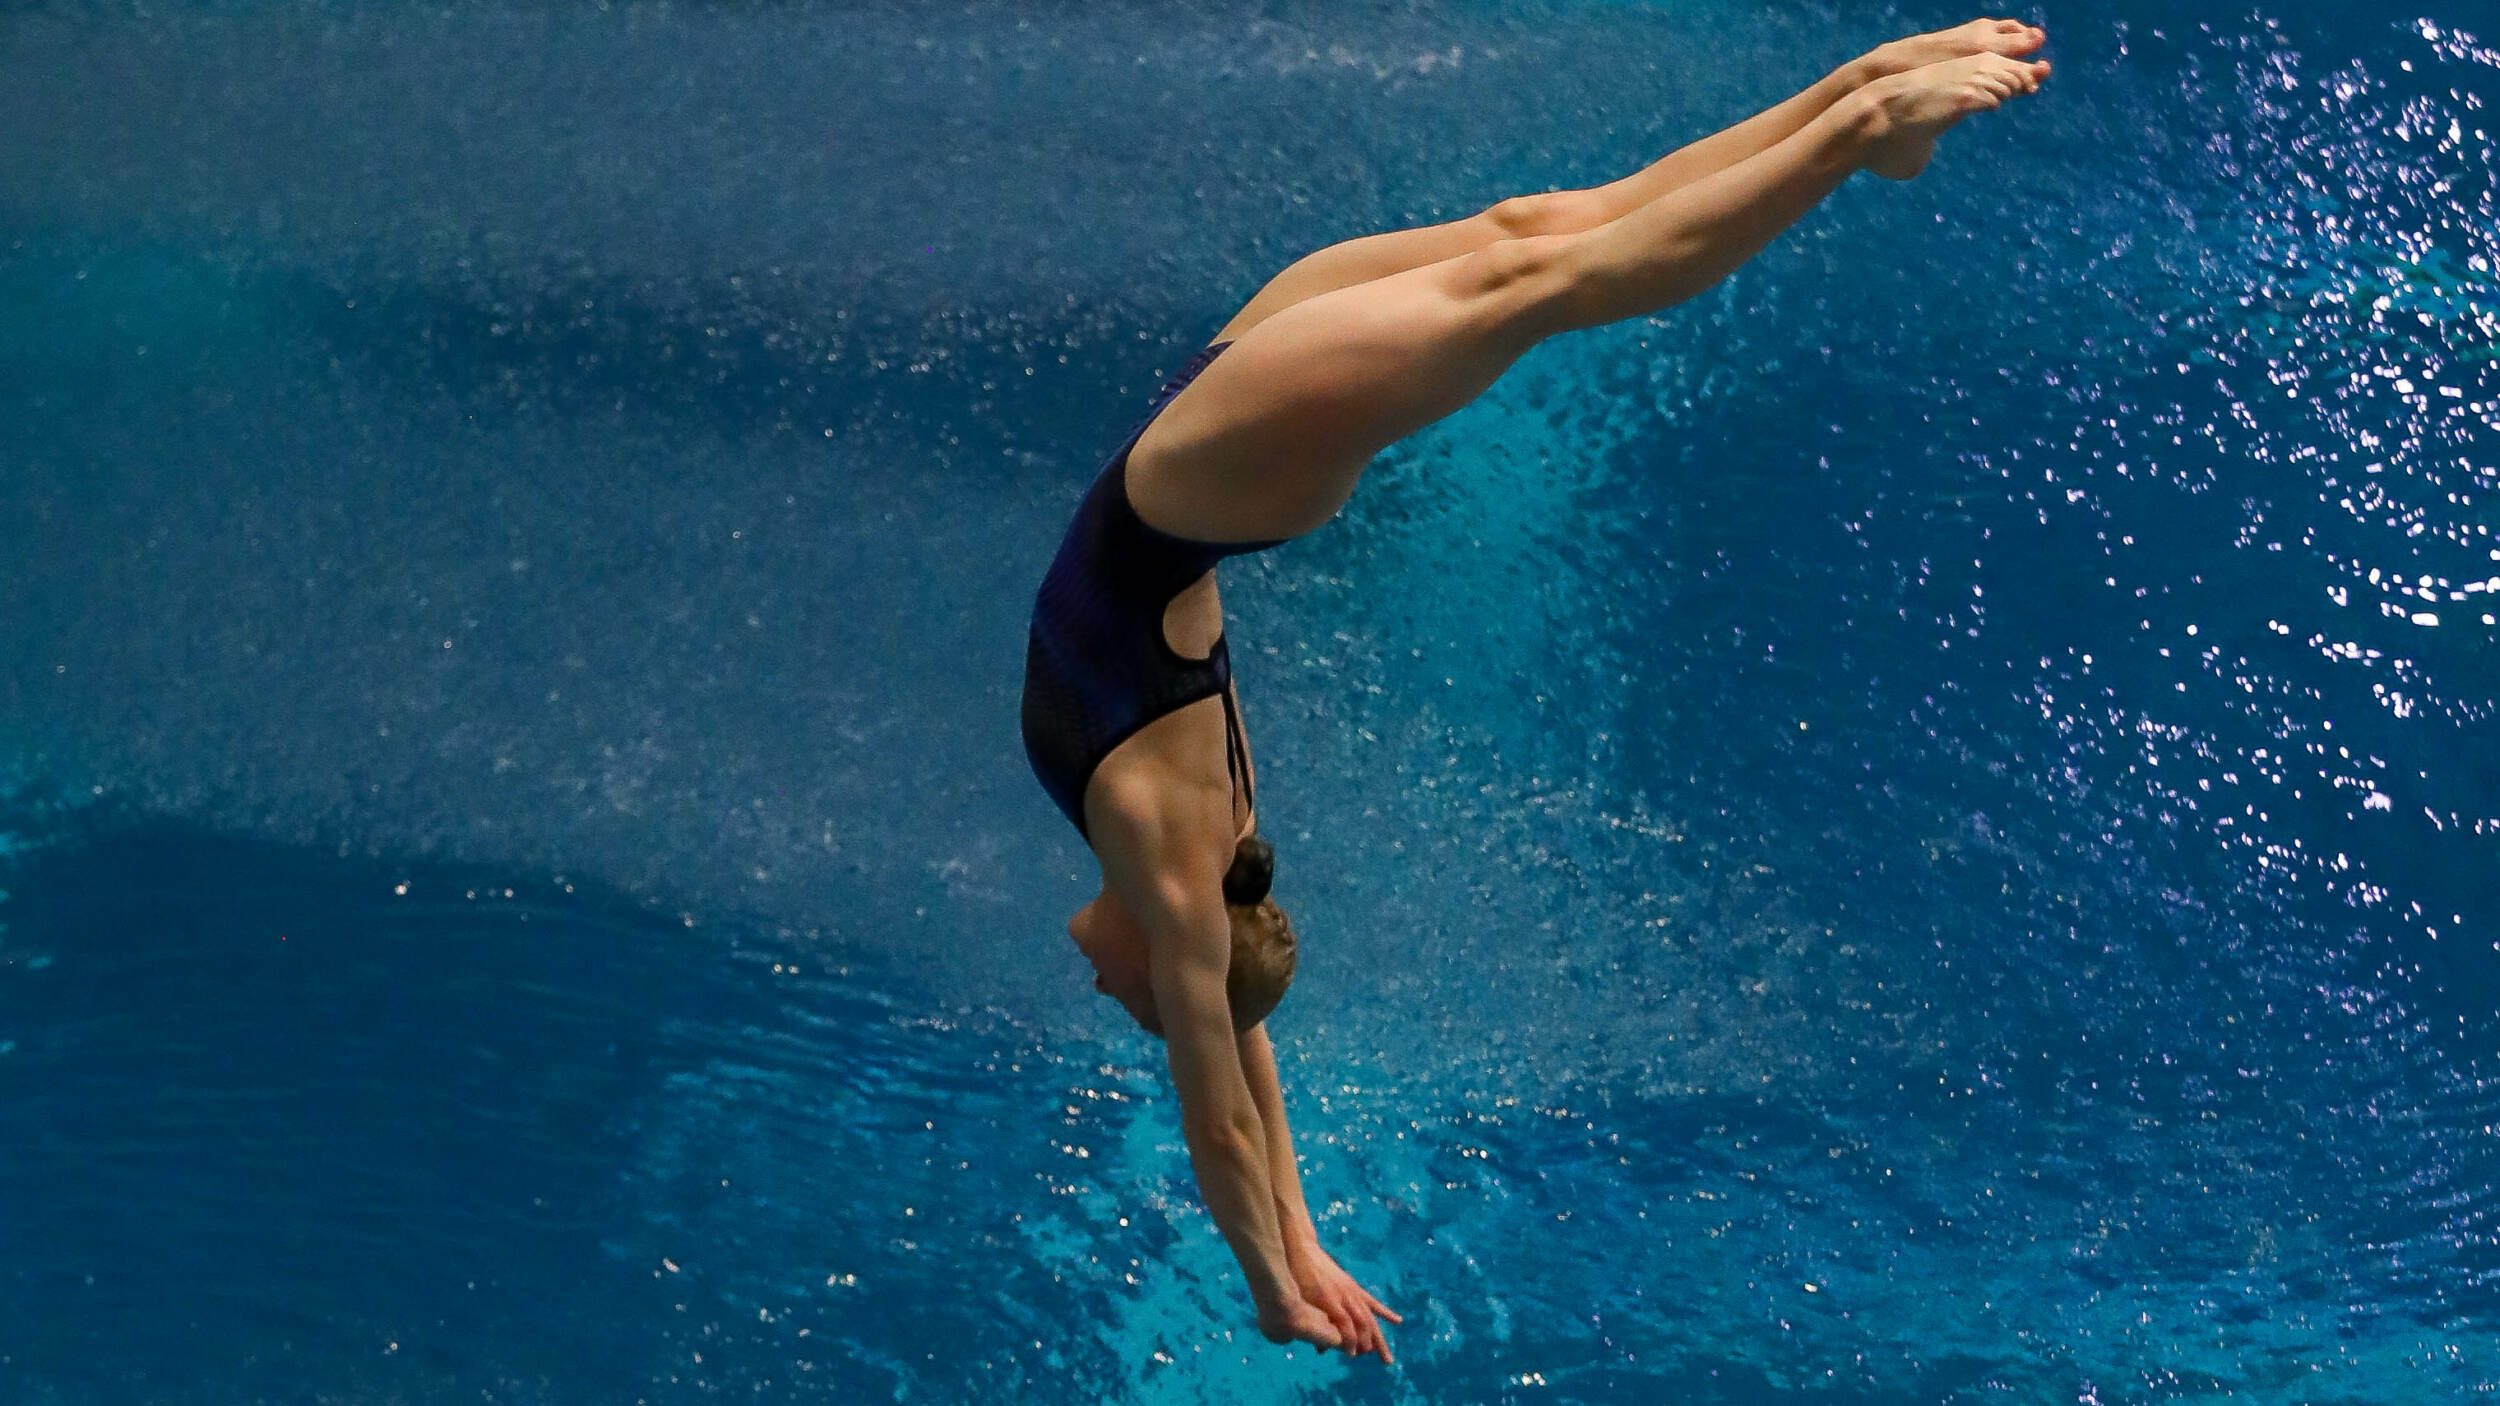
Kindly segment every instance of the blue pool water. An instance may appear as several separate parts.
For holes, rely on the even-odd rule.
[[[0,19],[0,1399],[5,1402],[2380,1402],[2478,1399],[2500,1385],[2500,602],[2499,23],[2477,5],[2049,4],[2056,77],[2042,97],[1957,131],[1919,182],[1857,181],[1727,285],[1676,311],[1546,343],[1470,409],[1385,455],[1337,524],[1227,572],[1231,635],[1304,973],[1274,1025],[1322,1236],[1406,1318],[1394,1371],[1268,1347],[1193,1189],[1156,1048],[1099,999],[1060,929],[1093,869],[1024,766],[1013,723],[1026,604],[1077,492],[1145,395],[1274,270],[1319,243],[1618,175],[1945,11],[1803,4],[611,5],[194,2],[12,5]]]

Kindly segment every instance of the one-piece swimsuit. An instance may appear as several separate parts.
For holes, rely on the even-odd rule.
[[[1248,799],[1247,751],[1231,696],[1228,646],[1220,633],[1206,658],[1191,659],[1170,648],[1163,629],[1164,614],[1172,599],[1227,557],[1265,550],[1283,541],[1206,542],[1175,536],[1144,523],[1131,504],[1126,487],[1129,454],[1157,415],[1232,342],[1218,342],[1194,354],[1153,396],[1146,414],[1110,456],[1085,495],[1037,594],[1029,635],[1021,720],[1023,740],[1034,771],[1059,808],[1085,836],[1083,796],[1094,771],[1114,749],[1149,723],[1209,696],[1224,699],[1229,770]]]

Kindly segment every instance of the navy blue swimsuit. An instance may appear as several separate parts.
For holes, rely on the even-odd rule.
[[[1210,696],[1225,698],[1228,764],[1247,790],[1247,752],[1229,694],[1229,653],[1221,634],[1205,659],[1190,659],[1171,649],[1163,632],[1163,615],[1171,600],[1228,556],[1265,550],[1283,541],[1211,543],[1176,537],[1142,522],[1125,492],[1128,456],[1156,415],[1231,343],[1222,341],[1200,350],[1156,392],[1145,415],[1110,457],[1081,502],[1038,593],[1031,623],[1022,707],[1022,734],[1031,765],[1053,799],[1084,836],[1083,794],[1093,772],[1114,748],[1155,720]]]

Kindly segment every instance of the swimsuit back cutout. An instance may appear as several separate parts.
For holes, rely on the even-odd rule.
[[[1029,636],[1021,719],[1023,739],[1035,773],[1058,806],[1085,836],[1083,796],[1094,770],[1120,743],[1163,716],[1211,696],[1225,699],[1228,768],[1247,797],[1247,750],[1229,693],[1229,649],[1220,632],[1205,659],[1182,657],[1165,639],[1162,620],[1171,600],[1225,557],[1265,550],[1286,540],[1214,543],[1178,537],[1150,526],[1137,515],[1125,490],[1128,456],[1154,418],[1231,343],[1222,341],[1196,352],[1155,394],[1145,415],[1112,453],[1081,502],[1037,595]]]

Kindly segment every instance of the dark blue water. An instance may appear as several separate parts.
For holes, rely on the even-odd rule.
[[[1322,1237],[1408,1319],[1393,1372],[1268,1347],[1194,1193],[1157,1049],[1098,998],[1059,929],[1093,868],[1024,768],[1012,723],[1026,602],[1084,479],[1147,393],[1281,265],[1321,243],[1619,174],[1786,94],[1858,49],[1961,12],[1620,5],[394,7],[280,3],[13,6],[0,19],[0,1346],[8,1402],[1372,1401],[2357,1402],[2475,1399],[2500,1386],[2499,698],[2499,24],[2472,6],[2048,6],[2057,76],[2041,98],[1957,131],[1917,183],[1854,182],[1756,263],[1690,306],[1541,346],[1475,406],[1384,456],[1339,523],[1229,575],[1230,630],[1304,974],[1273,1023]]]

